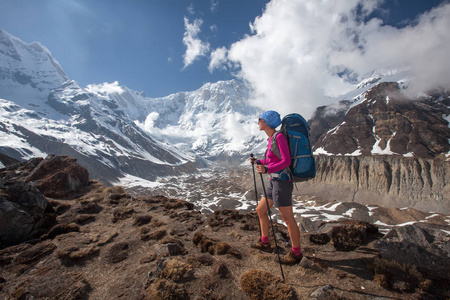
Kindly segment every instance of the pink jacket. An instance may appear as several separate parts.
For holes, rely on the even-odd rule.
[[[284,134],[277,134],[276,136],[278,148],[279,148],[281,156],[281,161],[271,150],[271,140],[273,136],[268,139],[268,149],[266,153],[266,159],[260,160],[262,165],[267,165],[268,169],[268,173],[274,173],[280,171],[289,167],[291,163],[290,153],[287,139]]]

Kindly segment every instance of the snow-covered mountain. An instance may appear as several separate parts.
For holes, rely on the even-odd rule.
[[[0,29],[0,151],[16,159],[23,159],[50,154],[63,154],[73,156],[90,171],[91,177],[111,182],[128,175],[154,180],[156,176],[193,171],[208,162],[204,159],[227,161],[247,152],[263,140],[258,135],[256,122],[259,111],[244,104],[248,94],[248,88],[240,82],[235,80],[206,84],[197,91],[181,92],[162,98],[153,99],[115,83],[92,85],[82,88],[74,81],[69,79],[61,67],[46,48],[38,43],[27,44]]]
[[[69,79],[67,75],[57,61],[51,55],[48,49],[44,46],[37,42],[28,44],[0,29],[0,89],[1,97],[12,101],[25,108],[34,108],[41,105],[46,101],[48,94],[50,90],[59,86]]]
[[[125,87],[119,87],[117,83],[87,86],[87,90],[112,101],[141,128],[159,140],[174,146],[186,153],[192,153],[213,160],[219,156],[226,155],[230,156],[253,149],[255,142],[260,142],[262,138],[257,138],[258,134],[257,119],[261,111],[249,106],[246,102],[249,97],[249,90],[242,82],[234,80],[206,84],[196,91],[186,92],[180,92],[161,98],[148,98]]]
[[[49,154],[64,154],[77,158],[80,164],[88,169],[92,178],[114,183],[120,178],[142,178],[153,181],[158,177],[194,171],[211,163],[240,164],[252,151],[257,155],[264,153],[265,135],[258,131],[257,119],[261,112],[248,104],[250,90],[245,84],[236,80],[207,83],[196,91],[180,92],[161,98],[150,98],[117,83],[92,84],[84,87],[69,79],[59,64],[45,47],[38,43],[28,44],[0,29],[0,152],[19,160],[37,156],[44,157]],[[449,98],[447,90],[422,95],[418,101],[408,101],[400,91],[407,88],[410,83],[407,70],[394,72],[375,74],[357,85],[353,91],[334,100],[335,104],[318,108],[310,122],[312,139],[317,154],[358,155],[398,154],[408,156],[432,157],[441,154],[449,155]]]

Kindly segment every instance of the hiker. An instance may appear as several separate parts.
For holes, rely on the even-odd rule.
[[[260,199],[256,209],[259,218],[261,230],[261,237],[259,241],[251,243],[251,247],[267,252],[271,252],[272,248],[269,239],[269,221],[268,210],[273,206],[277,207],[283,220],[287,226],[292,246],[291,251],[279,259],[282,264],[296,264],[301,260],[302,256],[300,242],[300,231],[294,216],[292,202],[293,183],[290,173],[285,171],[291,165],[291,160],[287,138],[284,134],[276,134],[276,141],[281,154],[281,160],[271,151],[271,141],[276,132],[276,128],[281,124],[280,114],[275,111],[265,111],[260,117],[258,122],[260,131],[265,131],[268,137],[268,147],[264,160],[257,160],[252,157],[250,159],[251,163],[257,163],[256,169],[258,173],[265,174],[269,174],[270,180],[270,184],[266,192],[268,202],[264,196]]]

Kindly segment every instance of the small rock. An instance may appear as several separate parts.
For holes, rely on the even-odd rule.
[[[311,298],[316,299],[322,299],[328,297],[329,293],[327,292],[333,290],[333,286],[329,284],[329,285],[324,286],[317,289],[311,294]]]
[[[222,263],[214,270],[216,271],[214,272],[218,274],[220,278],[224,279],[229,277],[230,273],[230,272],[227,266],[223,263]]]
[[[331,239],[327,234],[323,233],[320,233],[316,234],[311,234],[309,238],[311,242],[315,244],[322,245],[327,244]]]
[[[323,271],[322,270],[315,262],[308,258],[304,256],[298,265],[305,269],[310,269],[317,272]]]
[[[176,243],[167,243],[169,244],[160,245],[156,246],[155,253],[160,256],[172,256],[183,255],[187,253],[186,249],[185,249],[178,244]]]

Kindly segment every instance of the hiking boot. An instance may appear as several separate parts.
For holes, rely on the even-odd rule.
[[[272,252],[272,248],[270,243],[266,244],[263,244],[261,240],[260,240],[256,242],[252,242],[250,246],[251,248],[258,249],[265,252]]]
[[[290,252],[285,255],[281,257],[280,258],[280,263],[288,265],[292,265],[296,264],[300,262],[303,256],[301,253],[299,257],[297,257],[292,251],[292,249]]]

